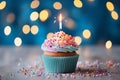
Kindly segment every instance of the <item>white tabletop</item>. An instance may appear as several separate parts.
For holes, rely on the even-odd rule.
[[[28,46],[18,47],[14,47],[6,46],[8,47],[2,46],[4,47],[0,47],[0,74],[1,78],[0,80],[44,80],[42,79],[47,80],[46,76],[39,77],[33,76],[35,77],[27,77],[21,74],[17,74],[16,72],[17,72],[19,68],[26,66],[31,65],[31,66],[36,64],[40,62],[41,60],[40,56],[42,55],[40,54],[44,54],[43,53],[40,48],[40,46]],[[114,46],[109,50],[108,50],[103,46],[88,46],[86,47],[80,47],[78,51],[76,52],[80,55],[79,60],[79,61],[83,62],[81,61],[93,61],[97,60],[103,62],[110,60],[112,61],[119,62],[120,62],[120,46]],[[110,77],[108,76],[97,77],[93,78],[94,77],[77,77],[74,79],[78,80],[82,79],[80,80],[120,80],[120,74],[115,74]],[[56,78],[53,77],[49,79],[53,80]],[[68,80],[72,80],[70,77]],[[64,79],[59,78],[62,80]]]

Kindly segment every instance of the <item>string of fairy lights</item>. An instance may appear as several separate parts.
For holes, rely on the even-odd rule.
[[[35,21],[39,19],[41,22],[45,22],[50,16],[51,11],[48,9],[44,9],[39,12],[35,11],[31,12],[30,16],[30,20],[33,21]],[[31,26],[27,24],[24,24],[22,27],[22,32],[26,35],[31,32],[34,36],[35,35],[39,32],[39,29],[37,25],[33,25]],[[111,14],[112,19],[117,20],[118,20],[119,16],[117,12],[115,10],[114,4],[112,2],[108,1],[107,3],[106,1],[106,7],[107,9]],[[73,28],[75,25],[73,24],[75,24],[73,19],[69,18],[67,18],[67,22],[63,24],[65,25],[65,26],[69,28]],[[92,35],[90,30],[88,29],[84,29],[86,30],[83,30],[82,34],[83,38],[88,39],[92,36],[90,35]],[[30,5],[30,8],[35,9],[39,7],[40,5],[41,4],[39,0],[33,0]],[[15,21],[15,14],[13,13],[9,13],[7,16],[6,22],[7,21],[9,23],[11,23]],[[77,8],[82,8],[84,5],[81,0],[74,0],[73,3],[73,5]],[[9,25],[5,27],[4,29],[4,33],[7,37],[8,36],[10,35],[12,30],[10,26]],[[21,46],[22,44],[22,39],[20,37],[16,37],[14,40],[15,47],[16,46]],[[61,10],[62,8],[62,3],[58,2],[54,2],[53,7],[56,10]],[[5,8],[7,4],[6,1],[1,1],[0,4],[0,10],[6,9]],[[108,41],[106,41],[105,46],[108,50],[109,49],[112,47],[112,43],[109,39]],[[75,40],[77,44],[81,44],[82,42],[82,38],[80,36],[76,36],[75,39]],[[53,33],[49,32],[51,33],[48,33],[47,38],[51,37]],[[87,0],[90,2],[94,2],[96,0]]]

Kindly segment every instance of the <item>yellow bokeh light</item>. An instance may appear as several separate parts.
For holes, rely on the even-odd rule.
[[[59,10],[62,8],[62,4],[59,2],[55,2],[53,5],[54,9]]]
[[[31,33],[34,35],[38,33],[39,29],[37,25],[33,25],[31,28]]]
[[[79,0],[73,0],[76,1],[81,1]]]
[[[7,18],[7,22],[10,23],[14,22],[15,18],[15,14],[13,13],[9,13],[11,14],[8,14]]]
[[[114,10],[114,6],[112,2],[108,2],[107,1],[106,6],[109,11],[113,11]]]
[[[48,10],[42,10],[40,13],[39,17],[42,22],[46,21],[49,16],[49,14]]]
[[[22,39],[20,37],[16,37],[14,40],[15,47],[16,46],[18,46],[16,47],[21,46],[22,42]]]
[[[0,10],[4,9],[6,6],[6,1],[2,1],[0,4]]]
[[[47,34],[47,39],[52,38],[53,34],[53,32],[52,34],[51,32]]]
[[[110,49],[112,46],[112,42],[109,40],[108,40],[105,45],[106,49]]]
[[[111,15],[114,20],[118,20],[119,16],[117,12],[116,11],[112,11],[111,14]]]
[[[81,37],[77,36],[76,35],[75,40],[76,44],[79,45],[80,45],[82,41]]]
[[[38,12],[35,11],[31,13],[30,17],[31,21],[36,21],[38,18],[38,14],[39,16]]]
[[[67,28],[72,29],[75,27],[75,23],[72,19],[68,18],[68,20],[67,18],[64,24]]]
[[[31,8],[33,9],[38,8],[40,4],[39,0],[35,0],[31,2]]]
[[[78,8],[81,8],[83,6],[82,1],[78,0],[74,0],[74,6]]]
[[[94,2],[96,0],[87,0],[90,2]]]
[[[86,29],[86,30],[83,31],[83,36],[85,39],[89,39],[91,36],[91,32],[90,31]]]
[[[24,25],[22,29],[22,30],[24,34],[28,34],[30,31],[30,26],[28,25]]]
[[[6,36],[10,35],[11,31],[11,27],[10,26],[6,26],[4,29],[4,33]]]

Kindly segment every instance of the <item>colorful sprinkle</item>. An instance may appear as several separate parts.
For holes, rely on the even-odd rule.
[[[107,61],[104,63],[105,62],[101,62],[97,60],[95,61],[91,61],[93,62],[88,61],[82,62],[84,61],[78,61],[77,67],[75,72],[74,73],[60,74],[54,73],[56,74],[45,73],[44,66],[41,66],[38,64],[35,65],[30,67],[27,66],[22,68],[22,66],[17,72],[17,74],[21,73],[26,76],[34,76],[39,77],[46,76],[47,79],[54,78],[52,77],[59,79],[64,78],[62,79],[67,79],[69,78],[74,79],[79,76],[80,77],[94,77],[92,78],[106,76],[110,77],[114,74],[116,73],[110,71],[111,67],[111,66],[115,65],[114,66],[112,69],[114,68],[115,69],[120,67],[120,63],[115,63],[111,61]],[[107,65],[107,69],[106,67]]]

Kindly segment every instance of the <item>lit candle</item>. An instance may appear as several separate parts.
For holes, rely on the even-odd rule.
[[[59,19],[59,29],[62,30],[62,14],[60,12]]]

